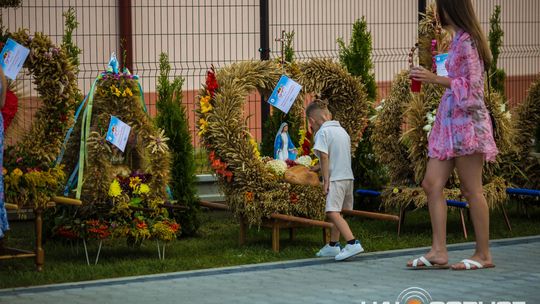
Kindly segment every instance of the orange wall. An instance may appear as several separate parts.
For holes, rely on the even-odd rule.
[[[38,98],[34,97],[24,98],[19,100],[20,107],[17,119],[13,124],[14,127],[10,128],[6,134],[6,143],[9,145],[16,143],[17,139],[29,128],[34,114],[39,107],[41,103]],[[524,75],[522,76],[511,76],[506,79],[506,93],[510,106],[514,107],[520,103],[526,96],[528,88],[538,75]],[[260,96],[257,92],[248,96],[247,101],[244,105],[244,113],[248,113],[248,126],[253,136],[260,142],[262,137],[260,126],[261,125]],[[192,131],[193,143],[197,148],[199,145],[199,140],[196,134],[196,116],[195,112],[197,99],[196,98],[197,90],[184,91],[183,103],[186,108],[189,124]],[[144,95],[145,100],[149,113],[153,118],[156,114],[156,110],[155,106],[157,95],[155,92],[149,92]],[[377,83],[378,87],[378,100],[385,98],[388,94],[390,90],[391,82],[387,81]]]

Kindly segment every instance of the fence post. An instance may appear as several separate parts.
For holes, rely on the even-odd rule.
[[[270,60],[270,44],[269,16],[269,0],[260,0],[260,46],[259,51],[261,60]],[[270,105],[266,101],[267,96],[263,96],[261,93],[261,138],[264,138],[264,134],[268,131],[264,129],[264,123],[269,119],[270,113]]]
[[[120,54],[117,56],[120,62],[120,66],[126,67],[134,74],[133,65],[133,48],[132,25],[132,11],[131,0],[118,0],[119,11],[118,12],[119,24],[120,46]]]

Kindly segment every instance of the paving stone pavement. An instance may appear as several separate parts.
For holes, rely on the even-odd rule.
[[[409,295],[428,296],[439,303],[450,302],[456,304],[464,302],[490,304],[529,303],[540,304],[540,236],[493,241],[491,246],[496,268],[476,271],[428,270],[407,270],[404,266],[408,259],[426,252],[426,248],[422,248],[363,254],[345,262],[336,262],[331,259],[312,259],[184,272],[73,283],[0,290],[0,304],[47,303],[91,303],[95,304],[118,303],[136,304],[141,303],[236,303],[367,303],[407,303],[398,301],[398,297],[406,288]],[[450,261],[455,262],[472,255],[473,243],[450,245]]]

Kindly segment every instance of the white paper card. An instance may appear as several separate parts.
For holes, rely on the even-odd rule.
[[[5,76],[11,79],[11,80],[15,80],[17,75],[22,67],[30,51],[29,49],[23,46],[10,38],[9,37],[0,54],[0,64],[4,72]]]
[[[106,138],[106,140],[110,142],[117,147],[123,152],[127,143],[130,133],[131,127],[116,117],[111,115],[111,118]]]
[[[284,75],[282,75],[271,95],[268,100],[271,105],[279,109],[287,114],[299,93],[302,87],[302,86],[288,77]]]

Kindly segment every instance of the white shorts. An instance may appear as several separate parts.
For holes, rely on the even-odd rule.
[[[325,212],[340,212],[343,210],[353,210],[353,204],[354,180],[339,180],[337,181],[331,181],[329,187],[329,191],[326,198],[326,205]]]

